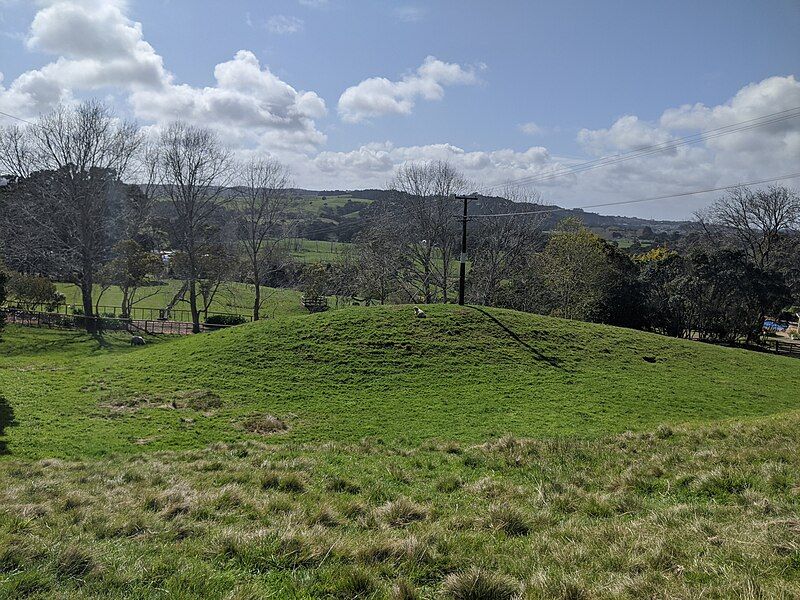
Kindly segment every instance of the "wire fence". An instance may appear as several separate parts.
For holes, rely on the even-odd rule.
[[[184,309],[166,309],[142,307],[131,307],[130,314],[126,317],[120,307],[107,305],[97,305],[96,310],[97,316],[101,318],[115,318],[135,320],[160,321],[169,321],[191,323],[192,319],[190,310]],[[9,309],[56,314],[68,316],[80,316],[83,308],[72,304],[50,304],[46,305],[40,304],[35,305],[16,302],[7,302],[5,307]],[[205,318],[213,316],[240,317],[248,321],[252,321],[252,314],[246,314],[215,311],[203,311],[202,313]]]
[[[0,313],[4,315],[7,323],[25,326],[67,330],[88,329],[100,332],[125,331],[134,335],[142,334],[155,335],[189,335],[193,333],[193,323],[165,320],[131,319],[78,315],[55,312],[45,312],[33,311],[11,307],[0,308]],[[232,326],[201,323],[200,328],[202,332],[208,332],[226,328]]]

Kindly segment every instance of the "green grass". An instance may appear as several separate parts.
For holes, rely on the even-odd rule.
[[[7,335],[10,351],[0,361],[0,390],[15,412],[17,425],[8,429],[8,448],[15,456],[76,458],[121,453],[198,448],[214,442],[232,442],[258,438],[245,425],[267,413],[285,421],[289,430],[279,438],[287,442],[355,442],[364,438],[379,438],[390,444],[415,445],[434,438],[476,444],[508,433],[528,437],[576,436],[589,439],[626,430],[644,430],[658,425],[754,417],[800,408],[800,372],[794,359],[679,340],[623,329],[493,309],[486,314],[470,308],[430,306],[427,320],[415,319],[409,306],[351,308],[320,315],[276,319],[122,352],[109,349],[81,359],[52,353],[47,361],[23,349],[32,343],[14,340],[40,336],[42,348],[52,346],[53,333],[11,328]],[[186,398],[207,394],[219,399],[219,406],[194,410]]]
[[[240,283],[226,283],[218,292],[210,308],[210,312],[224,312],[252,316],[252,304],[254,293],[252,286]],[[307,313],[300,303],[301,293],[295,290],[280,288],[262,288],[264,303],[261,313],[266,317],[280,317],[290,315],[301,315]],[[166,280],[163,285],[143,287],[138,292],[136,297],[142,300],[134,304],[136,308],[164,309],[180,289],[182,282],[178,280]],[[116,286],[112,286],[103,293],[99,305],[120,308],[122,300],[122,291]],[[66,283],[57,283],[58,290],[65,295],[67,304],[81,305],[81,294],[77,285]],[[188,299],[175,304],[175,309],[189,310]],[[95,304],[100,290],[100,286],[95,286]]]
[[[315,215],[319,215],[323,208],[339,208],[350,202],[356,203],[363,206],[367,206],[372,204],[372,200],[360,198],[354,198],[348,195],[342,196],[304,196],[299,199],[299,208],[304,212]]]
[[[288,249],[293,259],[303,263],[324,262],[334,262],[340,259],[343,252],[351,245],[350,243],[307,239],[303,238],[292,238],[282,242],[284,248]]]
[[[498,310],[429,306],[427,319],[415,319],[409,306],[350,308],[326,314],[276,319],[182,339],[151,338],[145,348],[133,348],[121,333],[97,339],[77,332],[7,327],[0,350],[0,598],[254,599],[259,598],[562,598],[795,598],[800,596],[800,402],[797,359],[704,345],[616,328]]]
[[[270,440],[214,444],[207,449],[92,460],[7,460],[0,462],[0,598],[254,599],[259,598],[458,598],[462,599],[795,598],[800,594],[800,478],[800,412],[745,423],[707,427],[660,428],[648,433],[629,433],[592,440],[524,440],[507,436],[484,444],[430,443],[412,447],[378,443],[275,444]]]

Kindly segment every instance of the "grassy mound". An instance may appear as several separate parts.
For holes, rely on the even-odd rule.
[[[302,442],[328,441],[355,442],[368,436],[390,444],[413,445],[432,438],[476,444],[507,433],[528,437],[576,436],[586,438],[677,423],[760,416],[800,407],[800,372],[796,360],[666,338],[640,332],[500,310],[434,306],[426,308],[428,319],[415,319],[409,306],[346,309],[326,314],[270,320],[211,334],[154,344],[132,351],[117,339],[106,340],[110,347],[77,359],[93,343],[77,334],[10,330],[0,360],[0,394],[13,411],[15,426],[6,428],[8,450],[16,456],[73,458],[111,453],[203,447],[215,441],[230,442],[247,439]]]

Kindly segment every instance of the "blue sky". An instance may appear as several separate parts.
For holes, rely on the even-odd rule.
[[[307,187],[364,187],[384,184],[398,165],[408,160],[449,159],[476,182],[496,184],[590,159],[800,106],[800,3],[795,0],[684,2],[359,2],[344,0],[225,1],[197,0],[58,0],[36,3],[19,0],[0,0],[0,70],[3,74],[0,110],[30,119],[53,103],[95,96],[108,98],[119,111],[155,128],[176,116],[219,127],[225,141],[243,152],[271,153],[292,165],[297,183]],[[545,200],[572,206],[678,192],[776,175],[800,170],[800,118],[700,146],[538,186]],[[685,217],[709,200],[711,195],[687,201],[643,204],[606,211],[660,217]],[[214,78],[217,65],[224,65],[222,79]],[[258,105],[257,114],[248,114],[250,104]]]

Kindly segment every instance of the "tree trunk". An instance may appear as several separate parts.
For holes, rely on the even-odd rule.
[[[190,309],[192,317],[192,330],[195,334],[201,332],[200,325],[200,312],[198,309],[196,283],[194,279],[190,279],[188,283],[189,293]]]
[[[260,275],[259,270],[255,264],[254,265],[253,273],[254,275],[255,295],[254,299],[253,310],[253,320],[255,321],[259,320],[259,316],[261,301],[260,279]]]
[[[127,319],[131,317],[130,312],[131,314],[129,295],[129,288],[123,286],[122,290],[123,296],[122,295],[121,313],[121,317]]]
[[[93,279],[91,275],[82,277],[80,286],[82,297],[82,301],[84,313],[84,325],[87,332],[93,333],[97,330],[92,297],[93,289]]]

